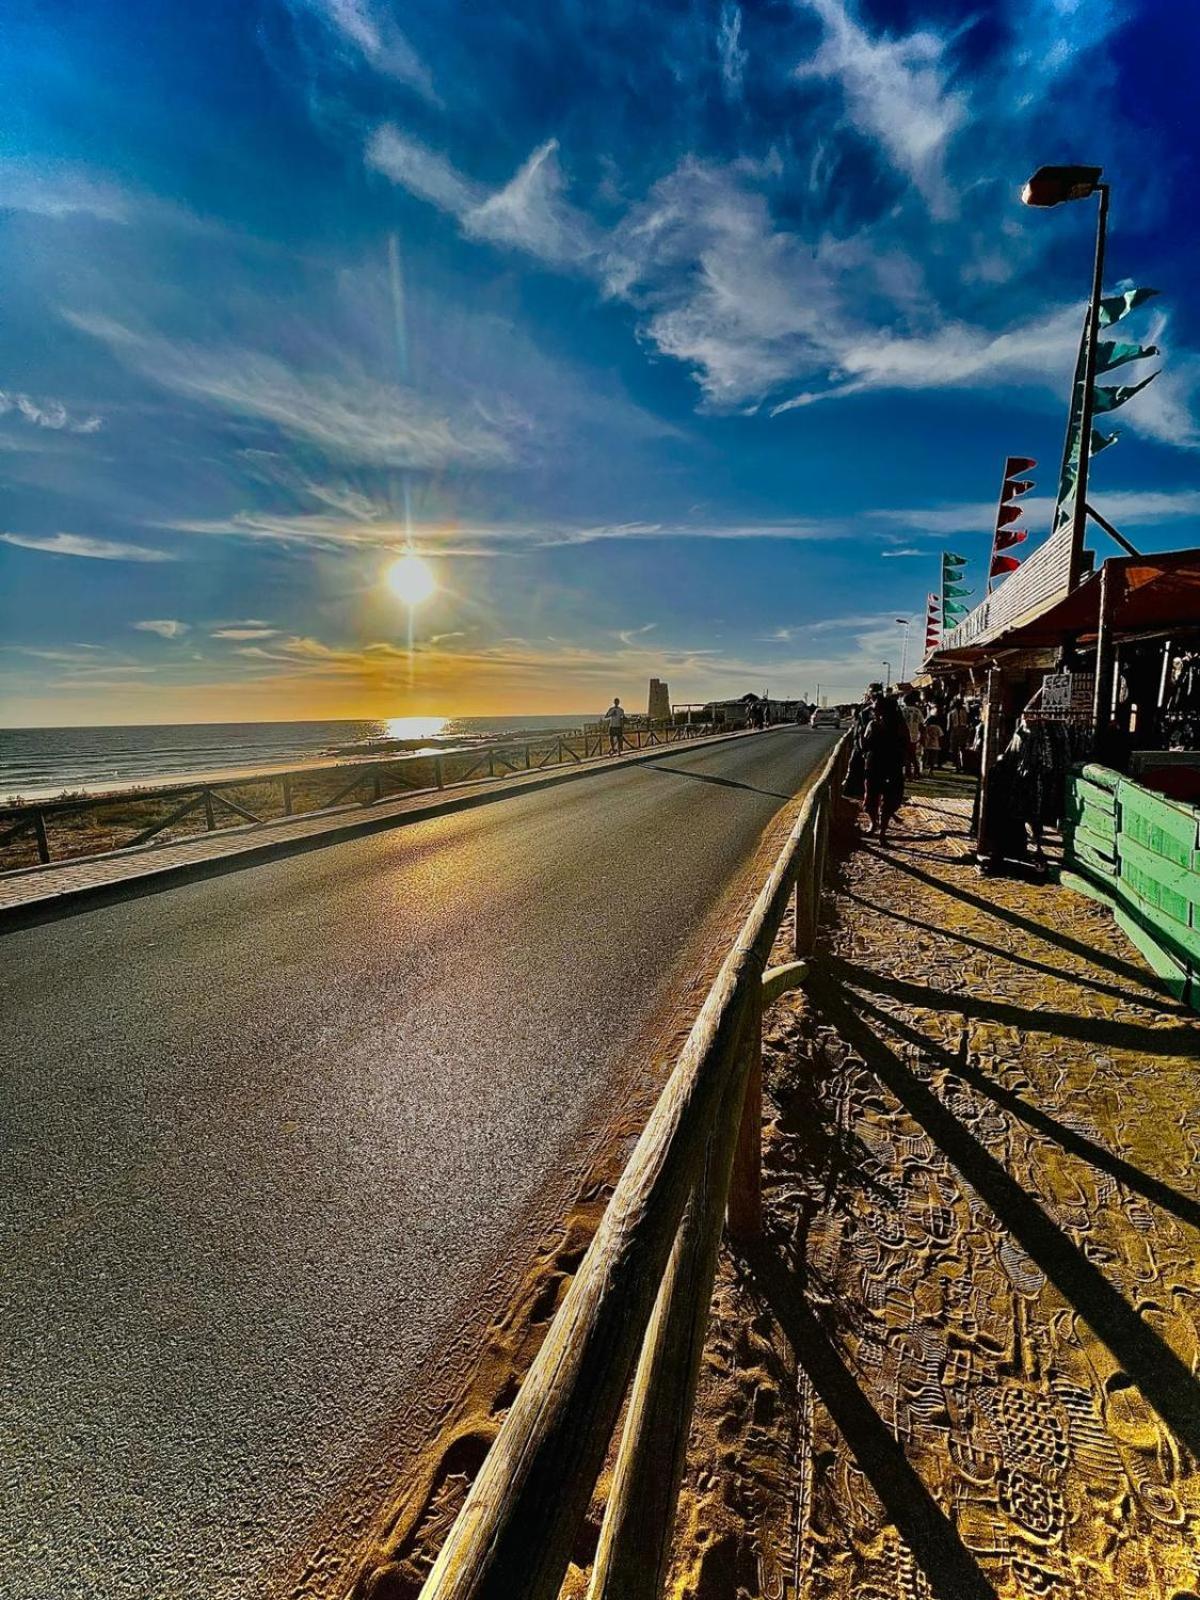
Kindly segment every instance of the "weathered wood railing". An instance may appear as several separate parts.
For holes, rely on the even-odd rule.
[[[849,753],[848,735],[831,753],[690,1032],[674,1070],[615,1190],[599,1229],[423,1588],[421,1600],[555,1600],[628,1391],[629,1405],[590,1585],[589,1600],[656,1600],[666,1573],[723,1220],[736,1240],[756,1236],[761,1218],[761,1023],[763,1008],[803,980],[815,936],[831,820],[837,807]],[[789,903],[795,897],[795,962],[770,970],[767,965]]]
[[[133,848],[147,843],[203,812],[203,831],[219,831],[218,809],[236,819],[223,825],[259,824],[295,815],[297,790],[302,784],[310,796],[325,774],[342,785],[303,810],[308,814],[350,803],[371,805],[400,793],[421,793],[557,765],[597,759],[610,753],[612,741],[604,724],[538,738],[372,759],[315,764],[282,771],[247,772],[235,778],[205,782],[180,782],[127,793],[80,796],[25,805],[0,806],[0,851],[24,835],[31,835],[40,864],[61,858],[65,852],[52,850],[51,825],[69,816],[168,804],[168,808],[116,844],[104,843],[98,849]],[[622,736],[624,750],[638,750],[720,732],[709,724],[654,723],[627,727]],[[234,795],[250,789],[267,794],[271,804],[254,811]],[[66,853],[73,857],[96,852],[87,848]]]

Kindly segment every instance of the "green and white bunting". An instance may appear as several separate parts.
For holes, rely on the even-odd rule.
[[[1128,362],[1156,356],[1160,354],[1159,346],[1151,345],[1143,346],[1133,343],[1110,341],[1099,341],[1097,348],[1097,372],[1102,373],[1110,371]]]
[[[1142,390],[1160,374],[1158,370],[1137,384],[1114,387],[1096,386],[1093,392],[1093,406],[1095,413],[1101,414],[1113,411],[1126,402]]]
[[[1101,299],[1099,306],[1099,323],[1101,327],[1111,326],[1119,321],[1147,300],[1157,295],[1159,291],[1153,288],[1133,288],[1116,295]]]

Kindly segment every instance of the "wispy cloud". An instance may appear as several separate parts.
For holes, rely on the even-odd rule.
[[[797,77],[834,79],[843,91],[846,115],[854,126],[883,149],[895,166],[921,191],[935,217],[946,218],[955,208],[944,170],[946,150],[951,138],[966,122],[969,110],[965,96],[949,88],[944,39],[932,31],[922,30],[892,37],[872,34],[861,24],[847,0],[802,0],[824,25],[824,39],[813,59],[797,67]]]
[[[1097,486],[1094,504],[1120,528],[1154,527],[1200,516],[1200,490],[1106,490]],[[941,536],[957,533],[986,533],[995,529],[996,503],[983,501],[902,508],[880,508],[867,513],[872,519],[890,525]],[[1037,538],[1041,529],[1048,529],[1054,506],[1052,497],[1031,496],[1021,501],[1022,521]]]
[[[405,85],[434,105],[441,103],[435,90],[431,72],[385,8],[370,5],[367,0],[289,0],[294,14],[307,14],[317,19],[348,58],[365,62],[372,70]]]
[[[728,99],[735,100],[741,97],[743,90],[743,82],[748,59],[747,52],[741,41],[743,18],[740,6],[730,0],[722,5],[718,23],[717,45],[723,88]]]
[[[912,557],[917,557],[927,553],[915,548],[900,548],[898,549],[886,549],[880,552],[883,559],[890,559]]]
[[[56,431],[87,435],[99,431],[102,426],[101,417],[93,415],[81,417],[72,415],[61,401],[54,399],[36,399],[22,392],[0,390],[0,417],[11,414],[36,427]]]
[[[410,387],[373,380],[346,356],[339,371],[305,371],[291,366],[270,354],[241,347],[211,348],[141,333],[104,316],[65,312],[69,323],[107,345],[120,359],[166,389],[253,421],[267,424],[345,460],[388,467],[438,468],[450,465],[492,467],[511,463],[515,457],[514,437],[476,409],[453,416]]]
[[[804,541],[846,538],[854,532],[850,522],[835,518],[826,519],[729,522],[651,521],[586,524],[532,517],[518,521],[402,521],[381,509],[380,521],[366,522],[362,518],[313,513],[240,512],[225,518],[176,520],[166,524],[174,532],[271,540],[300,545],[388,549],[412,540],[434,554],[484,556],[500,553],[617,541],[733,541],[756,540]]]
[[[51,554],[115,561],[160,562],[175,559],[168,552],[144,546],[63,532],[45,536],[14,533],[0,533],[0,541],[19,547]]]
[[[176,619],[148,619],[134,622],[130,625],[136,630],[153,634],[168,640],[179,638],[190,631],[190,625]]]
[[[279,630],[265,625],[244,624],[221,627],[213,630],[211,636],[216,639],[240,642],[277,637]]]
[[[92,175],[81,169],[54,162],[36,162],[26,158],[0,158],[0,211],[18,211],[57,220],[83,215],[107,222],[128,223],[134,208],[127,194],[110,180]]]
[[[372,133],[365,146],[366,163],[409,191],[457,218],[466,236],[526,252],[551,266],[574,267],[593,257],[599,245],[598,233],[587,214],[568,200],[566,178],[560,163],[558,140],[551,138],[536,148],[506,184],[490,192],[463,174],[447,158],[412,139],[392,125],[383,124]]]

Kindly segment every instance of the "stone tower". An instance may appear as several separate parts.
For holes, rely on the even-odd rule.
[[[651,721],[664,721],[669,720],[671,713],[668,686],[666,682],[652,677],[649,681],[649,692],[648,715]]]

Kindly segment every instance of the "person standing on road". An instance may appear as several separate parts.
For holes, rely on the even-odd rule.
[[[888,827],[903,798],[904,774],[908,748],[908,733],[896,699],[880,694],[873,702],[870,719],[862,735],[865,770],[865,807],[868,818],[867,833],[877,833],[880,844],[886,844]]]
[[[622,753],[624,749],[624,740],[623,733],[626,714],[618,698],[614,696],[614,701],[604,715],[609,725],[610,752]]]

